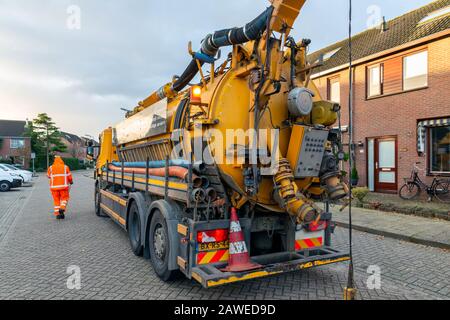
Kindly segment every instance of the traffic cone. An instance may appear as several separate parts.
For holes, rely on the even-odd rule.
[[[248,251],[246,245],[243,232],[242,231],[236,209],[232,207],[231,212],[231,217],[229,237],[229,255],[228,266],[221,270],[227,272],[239,272],[251,270],[261,268],[262,266],[258,264],[251,262]]]

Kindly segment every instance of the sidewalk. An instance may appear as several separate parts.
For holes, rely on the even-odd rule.
[[[414,215],[421,217],[442,219],[450,221],[450,204],[446,204],[434,199],[430,202],[427,201],[427,196],[424,191],[418,199],[410,200],[404,200],[399,197],[398,194],[386,194],[370,192],[364,200],[364,208],[373,210],[377,210],[387,212],[394,212],[403,214]]]
[[[353,207],[352,210],[352,223],[355,230],[361,231],[378,235],[411,242],[428,246],[436,247],[450,250],[450,221],[426,218],[401,214],[385,212]],[[343,227],[348,228],[348,207],[343,212],[339,212],[340,206],[335,206],[330,210],[333,214],[333,218],[337,225]]]

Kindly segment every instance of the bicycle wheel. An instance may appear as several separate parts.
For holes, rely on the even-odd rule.
[[[411,200],[417,197],[419,194],[421,190],[419,185],[417,183],[413,182],[407,182],[406,184],[402,186],[399,192],[400,199],[401,198],[405,200]]]
[[[434,190],[434,194],[436,198],[440,201],[444,203],[450,203],[450,181],[439,181],[435,186]]]

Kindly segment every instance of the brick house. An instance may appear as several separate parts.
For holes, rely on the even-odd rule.
[[[382,23],[379,27],[367,30],[354,36],[352,42],[353,50],[354,128],[355,154],[360,186],[368,186],[371,191],[382,192],[396,192],[401,186],[405,177],[409,177],[413,165],[418,161],[423,171],[421,175],[429,183],[433,176],[450,176],[450,0],[439,0],[387,22]],[[342,103],[342,124],[348,127],[348,99],[349,87],[348,40],[344,40],[309,55],[310,64],[323,60],[323,65],[314,69],[312,78],[321,94],[329,100]]]
[[[20,165],[27,169],[30,167],[31,153],[31,138],[23,136],[25,132],[26,121],[22,121],[0,120],[0,159],[12,162],[14,164]]]
[[[76,135],[69,133],[65,132],[61,132],[61,138],[62,142],[66,145],[67,149],[64,153],[56,153],[59,155],[66,158],[76,158],[79,160],[85,160],[86,158],[86,153],[85,140],[82,138]]]

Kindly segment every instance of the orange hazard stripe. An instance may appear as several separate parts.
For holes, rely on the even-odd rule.
[[[317,238],[315,238],[299,240],[296,240],[295,245],[295,249],[297,250],[308,249],[322,246],[323,244],[323,238],[321,237]]]
[[[215,251],[203,252],[197,254],[197,264],[201,265],[203,264],[207,264],[219,262],[224,262],[228,261],[229,251],[227,250],[219,250]]]

